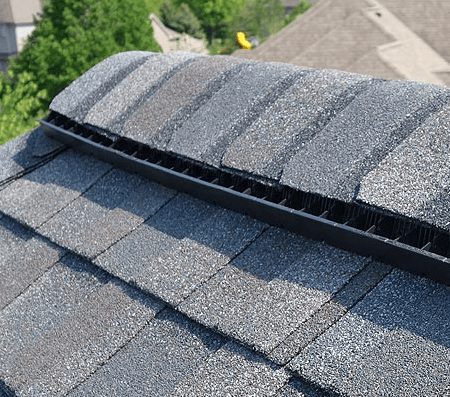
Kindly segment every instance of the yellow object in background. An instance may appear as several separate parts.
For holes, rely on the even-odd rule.
[[[245,33],[241,32],[237,32],[236,35],[236,41],[240,48],[243,49],[249,50],[252,49],[252,45],[247,39]]]

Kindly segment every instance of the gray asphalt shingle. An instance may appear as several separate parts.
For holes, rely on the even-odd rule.
[[[38,128],[6,143],[0,147],[0,185],[27,170],[37,165],[47,156],[55,152],[63,146],[61,144],[45,136],[41,129]]]
[[[154,55],[120,82],[106,95],[94,105],[85,118],[84,122],[91,125],[113,133],[118,135],[122,135],[122,126],[126,119],[138,106],[143,101],[149,96],[179,68],[184,65],[187,61],[191,60],[197,55],[181,52],[162,55]]]
[[[228,262],[232,257],[238,253],[262,231],[264,225],[250,218],[220,208],[183,195],[178,195],[155,215],[137,229],[109,249],[94,261],[97,265],[128,282],[134,283],[140,287],[175,305],[178,303],[200,284],[209,278]]]
[[[79,196],[110,169],[110,165],[85,155],[69,150],[57,156],[54,160],[17,180],[0,192],[0,210],[30,227],[37,228]]]
[[[50,109],[68,117],[78,122],[83,122],[86,115],[92,107],[98,101],[131,72],[138,67],[154,54],[148,52],[136,51],[130,51],[117,54],[110,57],[101,62],[89,70],[71,84],[57,96],[54,99],[50,105]]]
[[[393,151],[370,173],[362,180],[360,190],[357,198],[365,203],[390,210],[399,214],[424,221],[448,229],[450,224],[449,200],[450,178],[450,168],[448,157],[450,150],[450,107],[446,106],[443,110],[432,116]]]
[[[88,294],[85,285],[78,286],[82,293],[78,302],[67,302],[68,296],[61,297],[65,303],[74,306],[65,312],[60,306],[60,302],[51,300],[45,301],[43,310],[33,314],[40,316],[46,312],[56,312],[57,325],[36,329],[40,322],[33,322],[30,332],[33,342],[20,350],[13,356],[6,359],[6,371],[3,377],[8,385],[14,388],[20,395],[28,396],[61,396],[90,375],[94,370],[105,362],[144,327],[162,307],[162,303],[157,303],[133,290],[128,285],[105,278],[92,280],[95,285]],[[15,313],[15,319],[12,323],[17,323],[27,313]],[[51,291],[37,291],[37,299],[45,299],[46,293]],[[20,338],[17,334],[9,338],[14,340]],[[10,332],[13,330],[9,327],[1,332]],[[65,277],[73,277],[77,275],[69,274]]]
[[[153,320],[128,344],[84,383],[68,396],[110,396],[115,395],[142,396],[145,391],[153,396],[165,396],[170,395],[180,381],[187,376],[192,375],[202,364],[204,360],[222,346],[223,340],[212,332],[199,326],[182,316],[171,311],[164,311]]]
[[[362,178],[378,164],[382,159],[408,136],[429,114],[443,106],[448,99],[448,93],[444,88],[411,82],[390,81],[378,84],[356,97],[350,105],[332,119],[328,125],[296,154],[284,169],[281,182],[294,188],[348,201],[353,199]]]
[[[260,351],[268,353],[278,345],[293,331],[316,311],[357,272],[362,269],[367,259],[347,253],[278,229],[272,228],[259,237],[255,242],[232,262],[189,296],[178,308],[184,313],[209,327],[215,328],[248,344],[256,347]]]
[[[407,395],[412,397],[450,394],[450,289],[372,261],[264,224],[245,216],[167,189],[148,180],[73,151],[58,146],[37,130],[0,149],[0,161],[7,165],[0,172],[0,182],[13,177],[0,191],[0,394],[31,395],[192,395],[325,397],[327,391],[350,396]],[[219,166],[236,168],[266,177],[278,178],[287,161],[297,152],[285,170],[282,183],[349,201],[365,176],[359,199],[405,214],[429,216],[438,226],[448,221],[448,125],[448,93],[444,89],[408,82],[381,82],[333,71],[319,72],[275,64],[241,63],[229,59],[128,52],[104,62],[66,90],[53,104],[80,122],[87,115],[97,125],[149,144]],[[411,203],[402,191],[412,190]]]
[[[88,377],[92,372],[103,364],[141,331],[146,325],[162,307],[160,303],[154,302],[146,296],[138,296],[130,287],[110,282],[87,298],[82,307],[71,315],[61,326],[39,339],[36,344],[15,362],[15,370],[26,374],[26,380],[23,385],[19,383],[15,388],[29,390],[29,395],[41,395],[45,396],[56,395],[60,396]]]
[[[172,136],[172,132],[184,122],[222,86],[243,61],[235,58],[225,57],[199,57],[173,75],[160,89],[139,107],[135,111],[125,122],[121,132],[124,136],[151,146],[164,148]]]
[[[35,344],[37,339],[47,332],[61,325],[70,314],[81,306],[86,298],[102,285],[102,280],[99,280],[99,275],[92,272],[93,267],[70,256],[66,256],[57,264],[51,268],[17,298],[0,312],[0,377],[5,380],[9,377],[16,377],[14,367],[17,357],[25,353]]]
[[[39,229],[40,233],[62,246],[70,249],[85,257],[93,258],[108,248],[142,223],[149,217],[158,211],[176,192],[170,190],[137,175],[128,173],[119,169],[114,169],[96,182],[88,191],[64,208]]]
[[[261,111],[293,82],[294,76],[299,70],[288,65],[255,63],[246,65],[223,87],[217,92],[178,129],[174,132],[172,138],[167,147],[171,151],[201,161],[215,165],[220,165],[221,158],[227,147],[255,118]]]
[[[225,154],[222,162],[224,166],[241,170],[268,178],[279,179],[286,162],[326,125],[328,121],[332,118],[369,84],[370,78],[337,71],[315,71],[305,70],[303,75],[272,104],[268,107],[256,121],[232,143]]]
[[[269,354],[270,359],[279,364],[283,365],[287,363],[325,331],[346,314],[349,309],[351,308],[372,289],[392,270],[390,266],[375,262],[371,262],[351,279],[327,302],[317,311],[305,321]]]
[[[48,244],[38,238],[35,234],[16,224],[0,218],[0,310],[12,301],[50,267],[59,260],[62,254],[62,250]]]
[[[291,362],[290,366],[303,376],[323,387],[331,388],[339,392],[353,396],[380,396],[393,395],[424,396],[445,396],[449,391],[450,375],[450,295],[448,287],[395,270],[353,309],[332,327],[319,337]]]
[[[276,395],[276,397],[328,397],[325,393],[305,384],[301,383],[298,379],[292,378],[289,383],[280,390]]]
[[[193,396],[197,397],[204,396],[232,396],[236,397],[241,396],[272,396],[281,388],[288,379],[288,375],[285,370],[274,365],[263,358],[248,350],[232,342],[228,343],[211,356],[191,377],[187,377],[184,381],[177,386],[176,391],[171,395],[181,397]]]

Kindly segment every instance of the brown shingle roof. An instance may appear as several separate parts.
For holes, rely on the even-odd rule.
[[[447,38],[450,32],[446,17],[450,11],[450,2],[443,0],[435,0],[425,3],[418,1],[382,0],[322,0],[284,29],[254,50],[245,52],[240,50],[236,54],[246,58],[287,62],[302,66],[310,66],[320,68],[336,68],[348,71],[370,74],[383,78],[403,78],[439,84],[446,84],[446,79],[442,77],[442,73],[450,73],[450,46]]]

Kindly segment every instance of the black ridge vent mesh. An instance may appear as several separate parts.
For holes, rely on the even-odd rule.
[[[101,158],[131,171],[140,172],[146,164],[158,169],[158,175],[167,171],[171,176],[168,180],[169,187],[177,188],[206,200],[214,202],[239,212],[247,213],[268,223],[286,228],[312,238],[327,241],[334,245],[362,254],[369,255],[407,270],[424,275],[445,283],[450,284],[450,232],[425,223],[356,203],[348,203],[276,184],[272,181],[257,179],[251,175],[245,174],[232,170],[216,168],[176,154],[155,149],[125,138],[113,141],[105,136],[84,126],[79,125],[63,116],[53,112],[41,123],[49,135],[79,149],[95,155],[101,153]],[[165,179],[158,176],[158,182],[165,184]],[[178,178],[176,184],[171,179],[174,175]],[[183,179],[189,182],[184,185]],[[121,156],[118,161],[117,153]]]

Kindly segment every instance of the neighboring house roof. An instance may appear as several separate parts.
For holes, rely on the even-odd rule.
[[[419,1],[387,0],[322,0],[288,26],[252,51],[237,51],[237,55],[248,58],[255,59],[287,62],[302,66],[322,68],[333,68],[391,79],[402,78],[438,84],[448,84],[450,80],[450,44],[446,38],[450,36],[450,28],[447,17],[450,13],[450,3],[446,0]]]
[[[34,22],[34,18],[41,12],[42,8],[41,0],[0,0],[0,23],[17,24],[31,24]]]
[[[37,130],[0,146],[0,393],[22,396],[50,395],[261,396],[374,396],[389,395],[432,396],[450,393],[450,288],[388,266],[266,224],[249,217],[202,201],[58,144]],[[231,57],[206,57],[183,53],[162,55],[132,51],[109,58],[78,79],[54,100],[50,109],[113,140],[121,136],[158,149],[274,184],[288,185],[348,201],[359,201],[440,225],[449,221],[447,191],[450,94],[445,88],[409,82],[386,82],[343,72],[302,69],[290,65],[248,62]]]
[[[195,38],[185,33],[179,33],[165,26],[159,18],[154,14],[150,14],[149,18],[152,25],[154,38],[160,47],[163,53],[178,51],[186,51],[204,54],[208,54],[208,49],[204,40]]]

